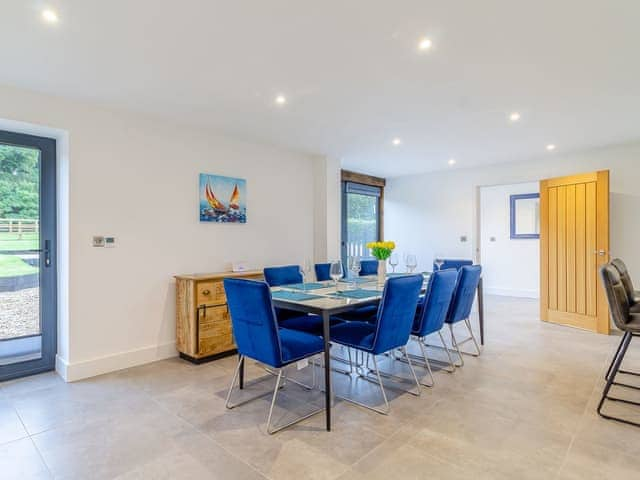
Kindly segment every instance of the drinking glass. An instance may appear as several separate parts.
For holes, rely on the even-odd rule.
[[[331,262],[330,268],[330,276],[334,282],[335,287],[337,292],[338,285],[338,281],[342,278],[343,274],[343,269],[342,262],[339,260]]]
[[[437,255],[434,260],[434,264],[435,264],[438,270],[438,271],[442,269],[442,267],[444,264],[444,258],[441,256]]]
[[[311,272],[311,261],[307,259],[305,259],[299,267],[299,270],[302,277],[303,285],[303,290],[306,290],[306,284],[308,280],[309,276]]]
[[[361,262],[359,257],[355,256],[354,257],[350,257],[349,262],[349,269],[352,273],[352,281],[353,279],[352,285],[354,289],[356,286],[356,279],[359,275],[359,273],[361,270]]]
[[[394,253],[394,254],[391,255],[389,259],[389,263],[392,268],[392,273],[395,273],[395,269],[398,264],[399,264],[399,260],[398,255]]]
[[[405,261],[408,274],[409,273],[413,273],[413,271],[417,266],[417,257],[413,254],[407,254]]]

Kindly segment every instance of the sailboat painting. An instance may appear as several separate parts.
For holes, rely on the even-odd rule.
[[[199,213],[201,222],[236,223],[246,223],[246,180],[242,179],[223,176],[206,174],[200,174],[199,179]]]

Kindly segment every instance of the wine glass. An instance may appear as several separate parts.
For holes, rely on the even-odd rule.
[[[394,253],[394,254],[391,255],[389,259],[389,263],[392,268],[392,273],[395,273],[395,269],[398,264],[399,264],[399,260],[398,255]]]
[[[299,267],[299,270],[302,277],[303,289],[304,290],[306,290],[306,284],[309,277],[309,275],[311,271],[311,264],[310,260],[306,259],[305,259]]]
[[[335,287],[337,292],[338,286],[338,281],[342,278],[343,274],[343,268],[342,263],[339,259],[335,261],[331,262],[330,269],[330,276],[334,282]]]
[[[441,269],[445,262],[443,257],[437,254],[434,260],[434,262],[439,272]]]
[[[413,273],[413,271],[417,266],[417,257],[413,254],[407,254],[405,261],[406,266],[408,274],[409,273]]]
[[[359,275],[359,273],[361,270],[361,261],[359,257],[355,256],[349,258],[349,269],[352,273],[353,287],[354,289],[356,286],[356,279]]]

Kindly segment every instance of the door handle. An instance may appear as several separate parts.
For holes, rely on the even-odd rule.
[[[602,249],[598,250],[594,250],[593,254],[600,256],[606,256],[608,252]]]
[[[44,252],[44,263],[45,267],[50,267],[51,263],[50,246],[50,240],[45,240],[43,254]]]

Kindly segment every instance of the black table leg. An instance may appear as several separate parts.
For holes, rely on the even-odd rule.
[[[323,311],[322,315],[323,321],[324,352],[325,382],[325,396],[326,430],[331,432],[331,376],[330,353],[330,317],[329,313]]]
[[[245,361],[243,356],[240,361],[239,374],[239,388],[242,389],[244,388],[244,369]]]
[[[483,293],[483,281],[482,277],[480,277],[477,289],[479,315],[480,338],[481,345],[484,345],[484,316]]]

